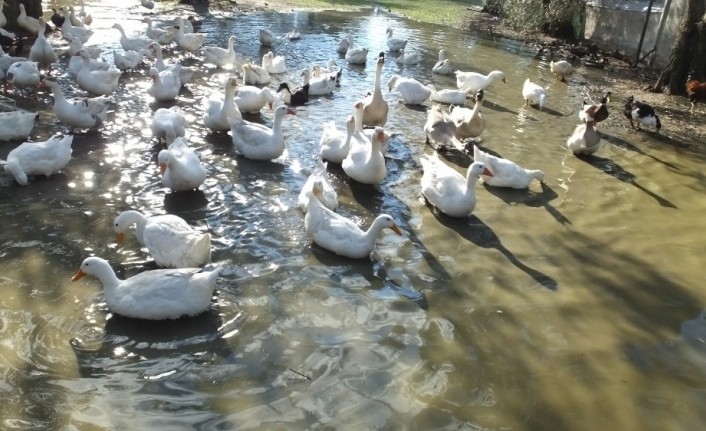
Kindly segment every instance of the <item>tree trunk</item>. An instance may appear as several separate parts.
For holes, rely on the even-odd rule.
[[[656,92],[664,92],[668,94],[684,94],[687,75],[691,71],[695,71],[697,76],[702,76],[706,70],[706,19],[704,15],[706,7],[706,0],[686,0],[686,7],[672,51],[666,66],[652,90]]]
[[[42,14],[42,7],[41,0],[6,0],[5,2],[6,6],[3,7],[3,12],[7,19],[7,24],[5,28],[6,30],[15,32],[19,31],[22,32],[26,31],[17,25],[17,18],[19,15],[19,5],[20,3],[24,4],[27,15],[32,17],[39,18]]]

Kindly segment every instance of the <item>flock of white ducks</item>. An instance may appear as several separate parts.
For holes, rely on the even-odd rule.
[[[94,33],[86,27],[86,15],[82,5],[82,21],[70,10],[60,29],[67,40],[77,86],[95,97],[67,101],[59,84],[53,78],[40,79],[37,65],[48,70],[59,60],[50,41],[44,37],[44,20],[27,17],[21,4],[20,26],[38,35],[27,59],[0,55],[0,71],[9,82],[19,87],[46,86],[53,92],[55,117],[71,129],[98,129],[106,122],[106,114],[123,72],[137,70],[145,58],[155,58],[147,74],[152,82],[146,92],[157,101],[174,101],[195,71],[164,60],[162,46],[173,44],[191,55],[201,51],[205,62],[224,69],[236,65],[235,36],[229,37],[227,47],[203,46],[206,34],[194,33],[190,21],[176,18],[176,30],[155,28],[150,17],[142,20],[147,26],[144,36],[128,36],[120,24],[115,23],[124,53],[114,52],[114,65],[97,60],[101,49],[82,46]],[[160,267],[172,268],[144,272],[125,280],[118,279],[107,261],[94,256],[85,259],[73,280],[92,274],[101,280],[108,305],[117,314],[144,319],[165,319],[198,314],[208,309],[221,268],[208,271],[199,268],[210,263],[210,235],[194,229],[179,217],[170,215],[148,217],[136,211],[124,211],[115,220],[114,228],[120,245],[125,239],[125,234],[134,224],[136,237]],[[360,183],[374,185],[386,180],[387,172],[384,154],[388,151],[390,135],[384,128],[390,108],[382,93],[382,70],[386,58],[382,52],[377,58],[374,89],[354,105],[354,115],[347,117],[344,131],[331,122],[324,124],[320,142],[320,160],[299,194],[298,205],[305,213],[304,228],[317,244],[341,256],[360,258],[369,256],[381,231],[387,228],[402,236],[402,232],[391,215],[379,215],[366,231],[336,212],[338,196],[328,180],[325,162],[340,164],[348,177]],[[204,100],[203,125],[214,132],[230,132],[235,149],[246,159],[273,160],[282,156],[287,146],[282,126],[286,116],[297,114],[289,105],[274,106],[275,96],[268,86],[272,75],[286,72],[285,58],[270,51],[263,56],[261,65],[250,62],[242,65],[243,85],[234,76],[226,79],[221,93]],[[486,125],[480,111],[484,98],[484,89],[496,81],[507,83],[501,70],[485,74],[455,71],[458,89],[440,89],[400,75],[392,75],[387,82],[388,91],[398,91],[404,103],[415,106],[430,100],[450,106],[448,113],[440,104],[429,109],[424,131],[430,144],[464,150],[463,139],[480,137]],[[421,193],[435,207],[453,218],[470,215],[476,207],[475,185],[479,178],[490,187],[527,188],[532,180],[545,178],[541,171],[522,168],[514,162],[487,154],[474,146],[474,160],[464,177],[436,155],[422,157]],[[185,116],[176,107],[156,110],[150,125],[153,136],[168,146],[157,154],[162,184],[175,192],[197,189],[206,179],[208,173],[186,138]],[[30,174],[50,176],[60,170],[70,161],[73,136],[53,137],[43,142],[26,142],[10,152],[3,166],[21,185],[27,185]],[[331,94],[341,83],[342,69],[331,59],[324,68],[317,65],[302,72],[303,87],[293,90],[284,86],[285,100],[293,105],[296,101]],[[592,120],[579,127],[567,143],[574,152],[595,152],[601,143]],[[366,64],[369,49],[355,45],[350,33],[333,50],[343,54],[348,64]],[[397,63],[414,64],[422,60],[418,53],[405,53],[409,40],[394,37],[392,28],[385,30],[388,50],[398,52]],[[545,106],[547,92],[527,79],[521,93],[528,104]],[[264,108],[275,109],[272,128],[243,119],[242,113],[257,113]],[[453,73],[443,48],[431,72],[438,74]],[[260,29],[258,38],[263,46],[275,46],[279,38],[269,29]],[[566,61],[551,64],[551,71],[563,80],[572,68]],[[31,127],[21,137],[3,128],[0,120],[0,139],[27,138]],[[464,107],[468,94],[476,98],[472,109]],[[296,29],[285,36],[292,41],[302,37]],[[155,5],[150,0],[140,0],[143,6],[151,10]]]

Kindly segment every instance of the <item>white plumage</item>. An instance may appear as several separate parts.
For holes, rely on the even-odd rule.
[[[28,185],[28,180],[27,175],[31,174],[44,175],[48,177],[62,169],[70,160],[72,152],[71,146],[73,139],[73,135],[68,135],[61,139],[58,138],[59,135],[54,135],[48,141],[34,142],[26,142],[14,149],[8,154],[7,161],[0,161],[4,166],[5,172],[11,173],[19,184],[24,185]]]

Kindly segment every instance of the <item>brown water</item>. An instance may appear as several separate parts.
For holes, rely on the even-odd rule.
[[[282,36],[296,26],[304,36],[299,42],[278,41],[273,52],[285,55],[290,72],[334,57],[344,69],[343,86],[331,97],[316,99],[284,121],[289,154],[275,163],[257,163],[236,157],[229,137],[209,135],[201,123],[201,98],[220,89],[227,73],[187,60],[201,69],[195,82],[185,89],[176,104],[190,115],[189,140],[207,166],[209,177],[199,193],[173,194],[160,185],[148,124],[155,106],[145,93],[145,75],[125,76],[103,133],[75,136],[73,159],[62,173],[21,187],[5,174],[0,177],[0,208],[4,221],[0,236],[0,428],[32,430],[322,429],[499,430],[693,430],[705,427],[706,373],[703,251],[706,177],[702,173],[706,153],[663,136],[628,130],[620,114],[621,95],[615,95],[610,119],[600,127],[607,143],[593,158],[578,159],[563,146],[577,122],[577,110],[586,94],[595,101],[610,84],[606,73],[578,67],[568,85],[555,82],[546,61],[534,57],[531,48],[510,42],[481,40],[453,30],[366,11],[358,13],[275,13],[233,17],[202,16],[208,45],[224,45],[231,32],[239,38],[236,49],[246,59],[261,58],[256,29],[265,26]],[[354,103],[373,87],[374,63],[350,68],[334,51],[339,39],[349,31],[374,54],[385,49],[384,30],[389,25],[426,59],[418,66],[398,67],[389,56],[382,81],[395,72],[443,87],[455,87],[455,79],[430,74],[439,48],[445,48],[455,68],[476,71],[504,70],[509,84],[493,84],[486,93],[484,148],[546,174],[546,187],[534,183],[529,191],[497,190],[477,185],[478,207],[469,219],[457,220],[434,214],[419,200],[420,156],[432,152],[423,139],[424,112],[397,103],[399,95],[384,93],[391,107],[387,128],[395,134],[388,160],[389,177],[376,188],[352,185],[334,168],[330,174],[343,202],[340,212],[366,226],[381,211],[395,216],[406,236],[383,235],[371,260],[349,261],[309,244],[295,199],[315,162],[322,121],[335,120],[341,128]],[[70,278],[87,255],[101,255],[126,277],[150,266],[133,237],[120,249],[113,242],[112,220],[124,209],[177,214],[213,234],[213,261],[225,267],[211,311],[199,317],[170,323],[138,322],[109,314],[96,279],[71,283]],[[104,4],[103,9],[91,8],[98,32],[89,43],[118,48],[118,32],[109,28],[120,15],[129,34],[141,27],[139,12]],[[64,128],[52,119],[50,97],[40,93],[40,102],[22,102],[42,115],[33,136],[41,140]],[[548,110],[525,109],[520,90],[526,76],[548,87]],[[466,156],[447,156],[462,169],[471,162]],[[2,158],[18,143],[1,143]],[[271,111],[264,111],[260,121],[271,124]],[[152,15],[156,21],[174,18],[167,13]],[[69,89],[70,77],[61,76],[62,87]]]

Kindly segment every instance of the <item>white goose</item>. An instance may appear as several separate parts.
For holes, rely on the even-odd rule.
[[[268,73],[277,74],[286,73],[287,69],[285,63],[285,57],[281,56],[275,56],[270,50],[267,54],[268,60],[267,66],[266,66]]]
[[[396,64],[403,64],[407,65],[416,64],[421,60],[419,53],[405,54],[404,48],[399,50],[399,55],[396,60]]]
[[[454,122],[456,126],[456,130],[455,134],[458,139],[475,138],[481,135],[485,127],[485,121],[483,117],[480,113],[480,109],[483,103],[484,97],[484,90],[479,90],[476,94],[476,102],[472,110],[464,107],[454,106],[450,106],[450,117]]]
[[[120,70],[113,68],[106,70],[91,70],[90,65],[90,58],[88,54],[85,50],[80,50],[76,55],[83,59],[83,66],[77,75],[77,83],[80,88],[91,93],[99,95],[111,95],[118,87],[121,74]]]
[[[247,63],[242,65],[243,75],[243,80],[245,84],[252,85],[261,85],[270,83],[271,79],[267,70],[263,67],[256,65],[252,63]]]
[[[353,46],[353,38],[351,34],[348,34],[348,40],[349,44],[345,56],[346,61],[350,64],[365,64],[367,59],[368,49],[366,48],[359,48]]]
[[[363,109],[363,102],[358,102],[354,105],[355,133],[353,139],[358,141],[365,142],[372,140],[374,135],[377,133],[375,129],[363,129],[363,118],[364,114]],[[381,142],[381,150],[383,154],[387,152],[389,148],[388,145],[390,136],[388,132],[384,132],[383,140]]]
[[[15,57],[5,54],[0,46],[0,79],[4,80],[6,78],[6,74],[10,67],[14,64],[18,62],[28,62],[28,59],[21,57]]]
[[[130,70],[133,71],[142,63],[145,56],[151,56],[151,51],[146,49],[142,49],[138,52],[132,51],[127,51],[122,54],[118,53],[117,51],[113,51],[114,63],[117,68],[122,71],[126,71]]]
[[[90,57],[94,59],[98,59],[102,51],[102,48],[96,46],[92,46],[84,47],[83,42],[80,38],[74,37],[70,34],[65,35],[65,39],[69,41],[69,52],[70,56],[74,56],[76,53],[82,49],[84,49],[88,52]]]
[[[45,78],[40,85],[50,87],[54,98],[54,104],[53,108],[56,119],[72,128],[72,132],[74,128],[87,129],[96,129],[100,127],[106,119],[109,106],[112,101],[111,97],[106,97],[75,99],[70,101],[66,99],[58,82],[52,79]]]
[[[314,183],[318,181],[322,187],[322,191],[319,197],[322,204],[327,208],[333,211],[338,207],[338,197],[336,192],[333,188],[328,179],[326,168],[326,164],[321,161],[319,161],[315,167],[302,188],[298,197],[298,205],[303,212],[307,211],[309,196],[311,194],[306,192],[312,192]]]
[[[234,94],[237,88],[237,78],[232,76],[225,80],[224,89],[225,97],[219,96],[214,96],[205,101],[206,112],[204,113],[203,120],[204,125],[213,131],[229,131],[231,127],[229,120],[235,118],[242,119],[242,115],[234,101]]]
[[[542,183],[544,179],[544,173],[539,170],[532,170],[526,169],[509,160],[496,157],[480,150],[477,145],[474,148],[474,161],[483,163],[493,176],[482,175],[481,180],[490,186],[499,187],[505,187],[519,189],[523,189],[527,188],[533,179],[537,179]]]
[[[358,182],[371,185],[377,184],[383,181],[387,174],[384,158],[381,147],[384,136],[384,129],[381,127],[376,127],[373,137],[370,141],[356,140],[351,142],[349,153],[342,163],[342,167],[344,171],[349,177]]]
[[[386,42],[389,50],[394,52],[403,50],[406,47],[407,41],[406,39],[397,38],[393,37],[393,31],[390,27],[386,29],[387,40]]]
[[[66,18],[64,22],[61,27],[62,34],[66,35],[71,34],[75,38],[79,38],[85,44],[93,34],[93,31],[82,27],[76,27],[71,24],[70,19]],[[67,16],[65,8],[61,8],[62,12],[64,12],[64,16]]]
[[[132,318],[151,320],[177,319],[185,316],[194,316],[207,311],[210,307],[213,294],[221,267],[209,272],[196,268],[147,270],[125,280],[118,279],[110,265],[106,260],[96,257],[90,257],[84,260],[78,272],[73,276],[72,281],[76,281],[88,274],[98,278],[103,286],[105,300],[110,310],[119,315]]]
[[[467,97],[468,91],[444,89],[437,91],[434,85],[428,83],[427,87],[432,91],[430,98],[433,101],[446,104],[460,105],[464,105]]]
[[[84,25],[83,21],[78,18],[75,14],[74,7],[69,5],[68,9],[69,13],[67,18],[71,21],[71,25],[75,27],[84,27]]]
[[[69,63],[69,71],[73,76],[77,76],[79,72],[80,72],[84,65],[83,59],[77,54],[71,56]],[[104,61],[90,58],[89,62],[90,70],[109,70],[110,65]]]
[[[422,193],[427,200],[445,214],[452,217],[464,217],[472,213],[476,206],[475,184],[481,174],[493,176],[483,163],[475,162],[469,166],[465,178],[454,169],[448,166],[439,159],[437,152],[430,156],[422,156],[420,160],[424,170],[421,182]]]
[[[197,189],[205,180],[207,174],[206,170],[201,163],[199,158],[189,146],[184,137],[178,137],[174,141],[166,150],[161,150],[158,155],[158,161],[160,172],[162,176],[161,181],[164,186],[169,188],[174,191],[185,191]]]
[[[114,220],[114,229],[116,233],[116,241],[118,245],[122,244],[125,238],[125,234],[132,225],[136,226],[135,235],[139,243],[145,246],[157,265],[164,268],[192,268],[202,266],[210,262],[211,252],[210,234],[201,232],[194,229],[183,219],[171,214],[148,217],[137,211],[124,211]]]
[[[120,41],[122,48],[126,51],[138,51],[142,49],[147,49],[152,42],[152,40],[146,37],[142,37],[140,36],[131,38],[127,37],[123,28],[120,24],[116,23],[111,27],[116,29],[120,32],[121,36]]]
[[[540,110],[544,107],[546,99],[546,90],[540,86],[536,84],[531,82],[529,78],[527,78],[523,86],[522,94],[527,106],[532,105],[538,105]]]
[[[373,126],[382,126],[386,125],[389,108],[388,102],[384,100],[381,88],[381,77],[384,64],[384,53],[381,53],[377,61],[375,81],[373,93],[365,98],[363,102],[363,124]]]
[[[205,61],[219,67],[225,68],[228,67],[232,67],[236,58],[236,54],[233,47],[236,40],[237,40],[235,36],[230,36],[228,40],[227,49],[215,46],[205,46],[203,49]]]
[[[147,93],[159,102],[171,101],[176,99],[179,93],[181,86],[179,78],[179,70],[181,66],[177,65],[174,69],[159,72],[156,68],[152,67],[148,73],[153,83],[147,88]]]
[[[7,82],[22,89],[25,87],[36,87],[39,83],[41,79],[41,76],[35,63],[30,61],[19,61],[12,64],[8,69],[5,77]]]
[[[493,71],[486,75],[474,72],[469,72],[455,71],[457,82],[457,87],[461,90],[467,90],[474,93],[481,89],[484,89],[496,80],[500,80],[504,83],[507,83],[503,72],[499,71]]]
[[[10,112],[4,112],[0,113],[0,141],[5,141],[23,139],[28,138],[33,128],[37,115],[37,113],[25,111],[12,111]]]
[[[287,37],[290,41],[293,40],[298,40],[302,37],[301,36],[300,32],[296,30],[292,30],[291,32],[287,33]]]
[[[556,79],[560,79],[562,82],[566,82],[565,79],[565,75],[569,74],[572,70],[572,66],[569,62],[564,60],[561,60],[557,62],[550,61],[550,68],[551,72],[555,74]]]
[[[253,123],[240,119],[230,119],[232,140],[234,145],[241,154],[248,159],[259,160],[270,160],[278,158],[284,153],[285,147],[285,141],[282,132],[282,122],[285,115],[296,115],[295,111],[284,105],[282,105],[275,109],[273,129],[271,129],[261,124]]]
[[[421,104],[427,100],[431,95],[432,91],[417,80],[409,78],[403,78],[398,75],[393,75],[388,82],[388,86],[390,93],[394,88],[399,92],[405,104],[414,105]]]
[[[260,29],[259,32],[259,40],[262,46],[272,46],[272,45],[275,40],[275,36],[273,32],[268,29]]]
[[[391,216],[384,214],[377,217],[366,232],[361,229],[350,220],[330,210],[323,205],[318,196],[322,195],[322,185],[320,181],[315,181],[311,191],[307,191],[308,199],[307,212],[305,218],[305,230],[313,239],[316,244],[336,254],[350,258],[357,259],[368,257],[375,247],[375,243],[382,230],[386,228],[392,229],[397,235],[403,235]]]
[[[465,151],[464,145],[455,136],[456,126],[443,109],[441,105],[434,105],[428,112],[427,120],[424,126],[424,130],[426,137],[426,144],[432,144],[437,149],[444,148],[451,146],[460,151]]]
[[[178,63],[170,65],[166,64],[163,59],[162,49],[161,45],[157,42],[152,42],[147,49],[151,51],[154,55],[156,60],[155,61],[153,67],[157,68],[160,72],[171,69],[174,69]],[[189,82],[193,75],[196,69],[189,67],[181,66],[179,71],[179,75],[180,83],[182,86]]]
[[[147,28],[145,32],[145,35],[152,40],[157,42],[164,46],[169,45],[174,42],[176,35],[175,31],[171,31],[153,28],[153,24],[150,17],[143,17],[142,22],[147,24]]]
[[[260,88],[251,86],[240,86],[236,91],[235,98],[234,100],[241,113],[257,113],[268,104],[270,109],[273,109],[274,95],[269,87]]]
[[[58,58],[50,42],[45,38],[43,30],[37,34],[37,38],[31,48],[29,55],[29,60],[39,63],[40,65],[47,66],[50,74],[51,72],[52,64],[57,62]],[[40,26],[44,27],[44,20],[40,16],[39,21]]]
[[[590,121],[589,122],[576,127],[572,135],[567,139],[567,147],[572,151],[574,155],[591,155],[598,151],[601,147],[601,136],[596,131],[594,122]]]
[[[334,163],[341,164],[348,154],[352,137],[355,130],[355,121],[354,116],[349,116],[346,122],[346,127],[347,131],[344,133],[338,130],[333,121],[325,123],[320,141],[320,155],[322,159],[327,160]]]
[[[45,32],[45,27],[40,27],[38,19],[27,15],[24,4],[19,3],[19,14],[16,21],[18,25],[33,34],[38,34],[40,31]]]
[[[180,111],[177,105],[167,109],[162,107],[156,111],[153,116],[150,127],[153,136],[157,138],[159,143],[163,138],[169,145],[177,137],[185,137],[185,126],[186,122],[185,117]],[[173,133],[172,140],[167,140],[167,134]]]
[[[349,41],[350,35],[348,35],[340,41],[336,49],[336,51],[340,54],[346,54],[348,50],[349,46]]]
[[[48,141],[34,142],[26,142],[14,149],[8,154],[7,161],[0,161],[0,165],[4,165],[5,172],[12,174],[18,183],[22,185],[28,185],[28,180],[27,175],[33,174],[40,175],[44,175],[48,178],[53,174],[58,172],[70,162],[72,151],[71,147],[73,139],[73,135],[69,135],[59,140],[58,134],[53,136]]]
[[[201,33],[185,33],[184,28],[184,21],[181,17],[177,17],[176,20],[178,27],[179,27],[176,35],[175,40],[178,46],[182,49],[188,52],[192,53],[200,49],[203,45],[204,40],[206,35]]]
[[[309,90],[308,92],[309,96],[319,96],[331,94],[335,90],[336,84],[336,80],[334,76],[328,76],[320,78],[311,79],[311,73],[309,69],[304,69],[301,74],[304,79],[304,85],[309,84]]]
[[[447,75],[452,73],[450,65],[450,60],[445,59],[445,50],[441,49],[439,52],[439,58],[438,62],[434,65],[432,69],[432,73],[439,74],[443,74]]]

